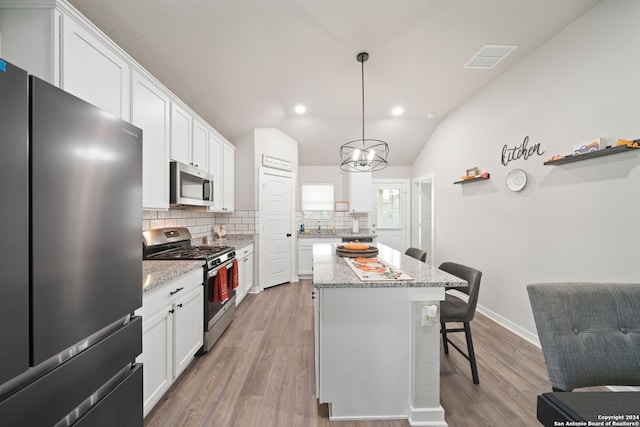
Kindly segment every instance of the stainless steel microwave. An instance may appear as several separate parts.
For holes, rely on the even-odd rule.
[[[170,161],[170,205],[213,206],[214,202],[213,185],[213,176],[190,165],[175,161]]]

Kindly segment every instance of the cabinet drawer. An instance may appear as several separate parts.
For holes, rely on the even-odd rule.
[[[154,314],[160,309],[165,306],[172,303],[176,299],[182,297],[203,284],[204,271],[201,267],[176,278],[157,288],[143,294],[143,306],[136,313],[144,317]]]
[[[253,243],[252,243],[240,249],[236,252],[236,256],[238,259],[242,259],[254,252],[254,247]]]

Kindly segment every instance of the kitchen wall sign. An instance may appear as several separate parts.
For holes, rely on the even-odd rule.
[[[291,162],[288,160],[279,159],[274,157],[263,154],[262,162],[263,166],[279,169],[287,171],[291,171]]]
[[[509,162],[519,159],[522,157],[526,160],[531,156],[535,154],[539,156],[543,155],[545,152],[541,150],[541,144],[537,143],[529,147],[529,136],[526,136],[521,144],[510,148],[505,144],[502,151],[501,163],[505,166],[507,166]]]

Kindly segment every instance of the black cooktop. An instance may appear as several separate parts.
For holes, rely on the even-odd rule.
[[[174,260],[179,259],[190,260],[209,259],[231,251],[235,248],[228,246],[190,246],[188,247],[183,247],[165,251],[158,252],[153,254],[148,254],[144,257],[149,260],[168,260],[172,259]]]

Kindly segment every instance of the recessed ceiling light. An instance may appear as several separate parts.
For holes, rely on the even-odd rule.
[[[428,118],[426,119],[434,119],[436,117],[435,113],[428,113],[426,117]]]
[[[393,116],[398,116],[402,115],[404,111],[403,108],[398,106],[398,107],[393,108],[392,112],[391,112]]]
[[[306,111],[306,107],[303,105],[297,105],[294,109],[295,113],[300,114],[304,114]]]

